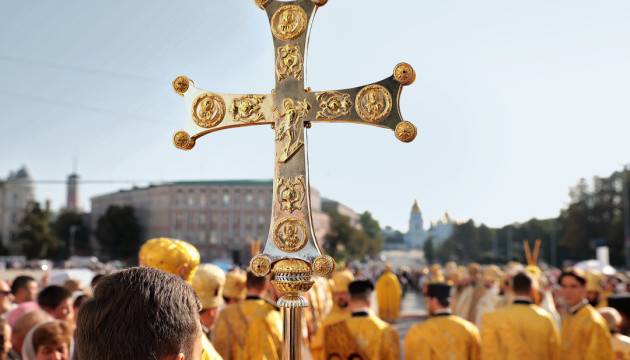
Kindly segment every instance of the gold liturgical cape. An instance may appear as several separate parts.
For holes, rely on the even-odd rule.
[[[480,336],[476,327],[471,323],[457,316],[449,314],[441,314],[432,317],[426,321],[415,325],[411,327],[406,337],[404,345],[405,360],[477,360],[481,359],[481,349]]]
[[[516,303],[483,315],[481,332],[482,338],[482,351],[483,359],[522,360],[559,360],[560,336],[554,321],[550,314],[536,305],[523,303]]]
[[[203,351],[202,353],[201,360],[222,360],[222,357],[218,354],[213,346],[204,333],[203,335],[202,333],[202,347]]]
[[[562,337],[561,353],[560,360],[606,360],[613,359],[610,342],[610,335],[605,321],[597,311],[591,306],[587,304],[574,314],[568,313],[563,320],[561,339]]]
[[[324,319],[321,327],[317,331],[311,342],[311,352],[314,360],[324,360],[325,356],[323,351],[324,345],[324,327],[345,321],[351,317],[351,311],[347,308],[342,308],[336,305],[334,305],[332,309]]]
[[[393,328],[370,312],[371,313],[365,313],[361,316],[356,316],[356,313],[346,321],[324,327],[324,359],[329,360],[396,360],[400,359],[400,346],[398,334]]]
[[[378,279],[375,286],[378,310],[378,316],[382,319],[389,322],[393,322],[399,317],[400,311],[400,305],[402,294],[402,289],[397,276],[390,271],[385,271]]]
[[[613,360],[630,360],[630,337],[625,336],[621,334],[611,334],[611,345],[613,353]]]
[[[277,360],[281,359],[282,343],[282,319],[279,311],[264,300],[257,298],[249,298],[241,302],[228,306],[220,313],[214,333],[213,343],[218,353],[226,360],[243,360],[250,359]]]

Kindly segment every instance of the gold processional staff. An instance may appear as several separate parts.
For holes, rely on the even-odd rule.
[[[248,94],[244,95],[222,94],[201,90],[188,77],[180,76],[173,81],[173,89],[184,98],[188,115],[185,128],[174,135],[174,146],[184,150],[191,150],[200,136],[224,129],[254,125],[270,125],[275,131],[275,154],[272,216],[269,234],[263,253],[254,256],[250,263],[252,271],[261,277],[272,273],[272,283],[281,292],[286,294],[277,301],[283,312],[283,359],[299,359],[301,317],[303,308],[308,306],[308,300],[300,294],[307,291],[313,286],[312,272],[326,277],[335,270],[335,262],[331,257],[323,254],[316,239],[311,219],[310,196],[305,131],[314,122],[345,122],[365,124],[394,130],[396,137],[403,142],[411,142],[416,137],[417,131],[414,125],[402,119],[399,109],[399,98],[403,86],[412,84],[416,74],[410,65],[402,62],[396,66],[392,76],[371,84],[349,89],[314,92],[305,87],[305,56],[311,22],[317,9],[325,4],[328,0],[299,0],[295,1],[255,0],[256,5],[267,13],[273,37],[275,60],[275,88],[270,94],[260,95]]]

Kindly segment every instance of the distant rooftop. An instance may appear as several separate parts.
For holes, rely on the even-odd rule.
[[[268,179],[266,180],[203,180],[183,181],[169,182],[156,185],[180,185],[184,186],[201,185],[213,185],[217,186],[236,185],[259,185],[264,186],[273,185],[273,179]]]
[[[123,193],[132,191],[148,189],[165,186],[273,186],[273,179],[259,180],[254,180],[242,179],[240,180],[202,180],[180,181],[173,181],[156,184],[152,184],[142,187],[135,186],[129,189],[121,189],[116,192],[95,196],[92,198],[98,198],[108,196],[117,193]]]

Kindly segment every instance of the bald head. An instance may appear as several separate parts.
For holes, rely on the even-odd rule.
[[[34,326],[42,322],[46,321],[53,320],[52,316],[45,312],[41,310],[33,310],[25,313],[20,316],[16,321],[14,325],[12,331],[11,342],[15,350],[21,354],[22,345],[27,334]]]

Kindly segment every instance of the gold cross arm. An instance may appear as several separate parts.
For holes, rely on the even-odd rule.
[[[403,120],[400,113],[399,100],[403,86],[412,84],[415,79],[415,73],[411,66],[405,63],[400,63],[395,68],[393,75],[378,82],[364,86],[340,90],[313,92],[307,97],[312,104],[317,104],[317,108],[306,117],[305,121],[312,122],[343,122],[356,123],[377,126],[394,130],[397,138],[404,142],[410,142],[414,140],[417,134],[417,128],[411,123]]]
[[[173,139],[174,144],[178,149],[189,150],[193,148],[197,139],[209,133],[224,129],[255,125],[274,124],[273,101],[271,94],[260,95],[252,94],[222,94],[205,91],[195,87],[194,82],[185,76],[179,76],[173,82],[173,90],[185,98],[186,111],[188,115],[186,119],[185,128],[176,132]]]

